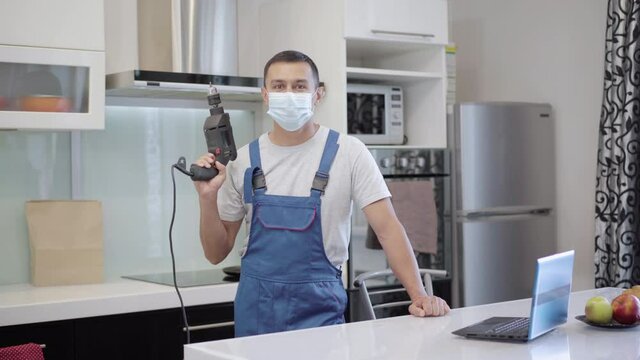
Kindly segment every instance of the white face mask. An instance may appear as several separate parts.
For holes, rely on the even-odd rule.
[[[313,115],[312,102],[313,93],[268,92],[269,108],[267,112],[283,129],[290,132],[299,130]]]

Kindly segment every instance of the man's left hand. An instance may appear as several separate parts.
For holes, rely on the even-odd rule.
[[[413,315],[418,317],[441,316],[446,315],[450,310],[450,308],[446,302],[442,299],[438,297],[434,296],[430,296],[424,295],[416,299],[409,307],[409,312]]]

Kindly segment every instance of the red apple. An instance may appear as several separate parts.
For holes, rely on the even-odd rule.
[[[633,324],[640,321],[640,300],[635,296],[628,293],[624,294],[624,293],[616,297],[612,302],[613,318],[617,321],[622,324]]]

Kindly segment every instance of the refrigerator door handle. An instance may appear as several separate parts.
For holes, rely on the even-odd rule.
[[[552,212],[552,208],[541,207],[543,208],[536,207],[534,208],[518,208],[486,209],[475,211],[463,212],[459,212],[459,216],[467,219],[468,220],[478,220],[486,218],[499,217],[514,217],[543,216],[548,216]]]

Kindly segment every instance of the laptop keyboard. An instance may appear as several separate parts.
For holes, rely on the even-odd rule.
[[[527,335],[529,324],[529,318],[519,318],[498,326],[492,329],[490,333],[499,335],[502,334]]]

